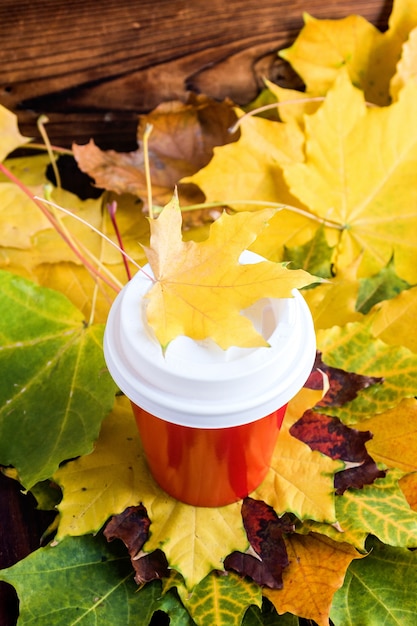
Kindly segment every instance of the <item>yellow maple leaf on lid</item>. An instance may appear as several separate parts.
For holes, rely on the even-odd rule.
[[[255,212],[244,212],[231,215],[224,213],[211,227],[208,239],[201,242],[183,241],[181,233],[181,212],[175,196],[157,218],[150,221],[151,232],[150,247],[144,248],[156,280],[147,296],[147,319],[162,346],[166,347],[172,339],[180,335],[185,335],[197,340],[211,338],[223,349],[233,346],[245,347],[268,346],[267,341],[254,327],[249,318],[242,315],[243,311],[262,298],[291,298],[293,288],[299,288],[319,280],[303,270],[289,270],[284,265],[265,260],[254,264],[243,265],[239,263],[240,254],[250,246],[274,214],[276,210],[267,209]]]

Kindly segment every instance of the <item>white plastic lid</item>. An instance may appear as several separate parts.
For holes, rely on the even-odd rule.
[[[316,343],[313,323],[310,312],[301,294],[295,289],[293,298],[261,300],[245,312],[269,343],[271,347],[249,348],[231,348],[223,350],[210,340],[196,341],[184,336],[174,339],[169,345],[164,355],[146,320],[143,297],[153,284],[140,270],[118,295],[110,311],[104,337],[104,355],[110,373],[118,386],[132,402],[152,414],[172,423],[199,428],[221,428],[245,424],[266,416],[287,403],[301,388],[309,375],[315,358]],[[259,262],[263,258],[246,251],[241,255],[240,262],[247,263]],[[148,275],[153,273],[148,265],[145,270]]]

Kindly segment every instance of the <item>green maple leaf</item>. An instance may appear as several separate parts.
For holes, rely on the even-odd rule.
[[[392,258],[387,266],[381,269],[379,273],[373,276],[359,280],[359,285],[358,296],[356,304],[356,310],[364,314],[368,313],[375,304],[385,300],[389,300],[410,287],[409,283],[396,275],[394,261]]]
[[[383,624],[387,626],[415,626],[415,599],[417,592],[417,553],[402,548],[398,548],[382,545],[379,541],[372,539],[366,544],[370,554],[364,559],[353,561],[348,570],[343,587],[335,594],[330,616],[334,623],[346,626],[356,626],[360,624],[366,626],[379,626]]]
[[[332,277],[331,266],[333,247],[329,246],[325,235],[324,228],[320,227],[315,234],[314,237],[303,245],[291,247],[284,246],[284,253],[283,260],[291,263],[290,268],[299,268],[326,279]]]
[[[107,544],[103,537],[68,538],[55,547],[50,546],[37,550],[15,565],[0,572],[0,578],[16,587],[20,602],[19,625],[44,626],[68,626],[78,624],[85,626],[135,626],[149,623],[156,610],[164,610],[174,618],[171,623],[177,626],[187,626],[191,621],[178,599],[171,593],[161,598],[161,585],[159,581],[152,582],[139,591],[133,579],[133,572],[130,559],[121,543]]]
[[[106,370],[101,346],[103,327],[98,325],[87,327],[81,313],[60,293],[39,287],[27,280],[0,270],[0,302],[2,313],[0,320],[0,365],[2,373],[0,384],[0,464],[15,466],[23,484],[29,488],[39,481],[49,478],[63,460],[90,452],[98,434],[101,422],[112,406],[115,388]]]

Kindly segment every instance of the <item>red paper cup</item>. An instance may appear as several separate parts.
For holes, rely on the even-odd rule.
[[[157,483],[172,497],[195,506],[223,506],[247,496],[261,483],[269,469],[273,452],[288,401],[299,391],[310,373],[315,357],[315,336],[310,312],[300,293],[294,289],[293,298],[262,300],[245,312],[269,343],[269,347],[221,349],[209,340],[198,342],[186,337],[179,337],[171,341],[164,355],[146,321],[144,296],[153,284],[143,272],[139,272],[126,286],[115,300],[107,321],[104,342],[104,353],[109,370],[114,380],[131,401],[149,468]],[[247,251],[241,258],[241,263],[256,262],[264,259]]]
[[[245,497],[261,483],[267,474],[280,427],[285,413],[285,406],[263,418],[240,426],[213,429],[195,428],[170,423],[148,413],[136,405],[132,404],[145,453],[151,473],[160,486],[173,497],[188,504],[213,507],[225,505]]]

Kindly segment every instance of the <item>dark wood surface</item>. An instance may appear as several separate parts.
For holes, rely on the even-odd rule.
[[[162,101],[184,97],[189,89],[220,99],[227,96],[239,104],[245,104],[255,97],[264,76],[285,86],[293,86],[297,81],[284,61],[279,59],[276,51],[292,43],[303,24],[302,14],[306,11],[317,18],[339,18],[356,13],[385,29],[393,0],[250,0],[70,0],[0,0],[0,103],[18,113],[22,131],[29,136],[37,136],[36,119],[40,113],[49,116],[48,133],[55,144],[68,147],[74,139],[83,143],[93,135],[101,147],[133,149],[137,113],[150,110]]]
[[[48,133],[53,144],[68,147],[73,141],[86,142],[93,136],[101,147],[125,150],[135,149],[135,133],[138,113],[149,111],[162,101],[185,98],[190,89],[218,99],[228,97],[242,105],[256,97],[264,76],[284,86],[295,87],[300,83],[284,62],[277,57],[278,50],[291,44],[302,26],[303,10],[318,18],[340,18],[357,12],[384,30],[392,7],[392,0],[282,0],[192,0],[70,0],[0,0],[0,103],[18,114],[21,133],[38,138],[36,120],[41,113],[49,117]],[[38,547],[41,536],[52,516],[35,510],[33,498],[21,494],[17,483],[0,475],[0,569],[10,566]],[[15,592],[10,586],[0,583],[0,626],[12,626],[16,623],[18,606]]]

